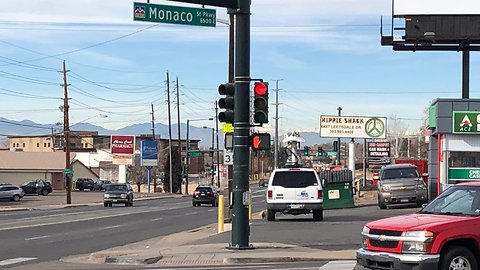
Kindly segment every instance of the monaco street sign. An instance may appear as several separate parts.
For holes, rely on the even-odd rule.
[[[160,5],[156,4],[134,2],[134,21],[144,21],[162,23],[180,24],[213,27],[216,25],[216,10],[214,9],[196,8],[177,6]]]

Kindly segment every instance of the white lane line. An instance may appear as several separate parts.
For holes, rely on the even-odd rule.
[[[123,226],[121,225],[112,225],[114,226],[110,226],[99,228],[103,230],[104,229],[112,229],[117,228]]]
[[[158,221],[163,219],[163,217],[158,218],[152,219],[150,220],[152,221]]]
[[[194,215],[199,213],[197,212],[193,212],[189,213],[185,213],[184,215]]]
[[[341,261],[331,261],[319,268],[319,270],[353,270],[356,265],[357,262],[353,260],[345,260]]]
[[[212,209],[207,210],[208,212],[217,211],[217,209],[216,208],[212,208]]]
[[[45,236],[41,236],[29,238],[23,239],[26,241],[41,239],[51,237],[51,235],[43,235]]]
[[[1,261],[0,262],[0,266],[4,266],[8,265],[15,264],[28,261],[34,260],[38,259],[35,257],[19,257],[17,258],[9,259]]]

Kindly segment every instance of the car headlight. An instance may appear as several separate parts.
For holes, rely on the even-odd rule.
[[[367,236],[366,238],[365,234],[369,234],[370,229],[366,226],[364,226],[362,230],[362,248],[367,248]]]
[[[433,237],[433,233],[429,231],[410,231],[405,233],[403,237],[402,252],[409,253],[426,253],[430,252]]]
[[[110,195],[109,194],[104,194],[104,198],[108,198],[106,199],[110,198]]]
[[[121,198],[126,198],[128,196],[125,194],[121,194]]]
[[[386,192],[390,192],[391,190],[391,189],[390,185],[382,185],[382,191]]]

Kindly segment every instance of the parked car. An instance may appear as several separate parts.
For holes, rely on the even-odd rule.
[[[427,192],[427,188],[422,178],[419,174],[416,166],[412,164],[393,164],[391,165],[387,165],[382,167],[379,173],[379,178],[377,187],[378,189],[378,205],[380,209],[386,209],[387,205],[394,204],[414,203],[420,206],[428,201]]]
[[[47,195],[53,191],[53,189],[50,183],[46,181],[42,180],[35,180],[31,181],[28,181],[24,183],[20,186],[26,194],[33,194],[42,195],[46,196]]]
[[[3,184],[1,185],[0,186],[0,199],[8,199],[12,201],[19,201],[25,194],[24,190],[21,188],[17,186],[9,184]]]
[[[323,221],[323,189],[318,175],[314,169],[308,168],[284,168],[274,170],[269,178],[266,197],[267,205],[267,221],[275,221],[275,213],[290,214],[295,215],[312,213],[315,221]]]
[[[78,178],[75,183],[75,189],[77,189],[81,191],[83,191],[86,189],[93,191],[94,190],[94,186],[95,182],[90,178]]]
[[[460,269],[477,270],[480,262],[480,181],[452,185],[421,210],[415,214],[396,216],[367,223],[362,232],[362,247],[357,250],[356,256],[358,264],[368,269],[412,269],[441,270]]]
[[[133,206],[133,199],[134,199],[132,187],[128,184],[122,184],[124,183],[120,184],[110,184],[106,186],[106,189],[104,195],[104,207],[112,207],[113,204],[125,204],[126,207],[131,206]]]
[[[220,193],[220,192],[215,186],[211,185],[198,185],[193,193],[192,201],[192,205],[195,207],[197,206],[201,206],[201,204],[209,204],[213,206],[213,207],[218,206],[218,197]]]
[[[105,191],[107,185],[112,183],[111,181],[107,180],[97,180],[99,181],[95,181],[93,189],[95,191]]]

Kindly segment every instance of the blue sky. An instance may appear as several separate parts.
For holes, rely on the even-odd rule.
[[[175,102],[175,78],[179,78],[181,120],[214,117],[213,102],[219,98],[217,91],[218,84],[228,81],[228,26],[217,23],[216,28],[133,22],[133,1],[115,0],[71,0],[67,1],[39,0],[3,0],[0,10],[0,96],[2,102],[0,117],[16,120],[28,119],[43,124],[62,122],[62,114],[58,108],[63,102],[62,76],[60,72],[63,59],[67,65],[72,124],[85,121],[111,129],[150,121],[150,104],[154,103],[156,122],[167,123],[166,72],[170,73],[170,91]],[[394,52],[392,48],[380,46],[380,16],[391,16],[391,0],[252,0],[251,76],[270,81],[270,103],[274,102],[274,80],[279,79],[280,130],[318,130],[320,115],[336,114],[339,106],[343,108],[342,114],[346,115],[395,117],[405,122],[409,129],[414,130],[422,126],[425,108],[436,98],[461,98],[461,54],[456,52]],[[479,98],[478,54],[471,53],[471,98]],[[225,9],[217,9],[217,18],[228,18]],[[178,5],[182,3],[164,1],[150,1],[155,4]],[[206,122],[194,122],[198,126],[213,124]],[[172,122],[177,123],[177,115],[173,113]],[[109,118],[98,117],[105,113]],[[271,106],[270,118],[275,108]]]

